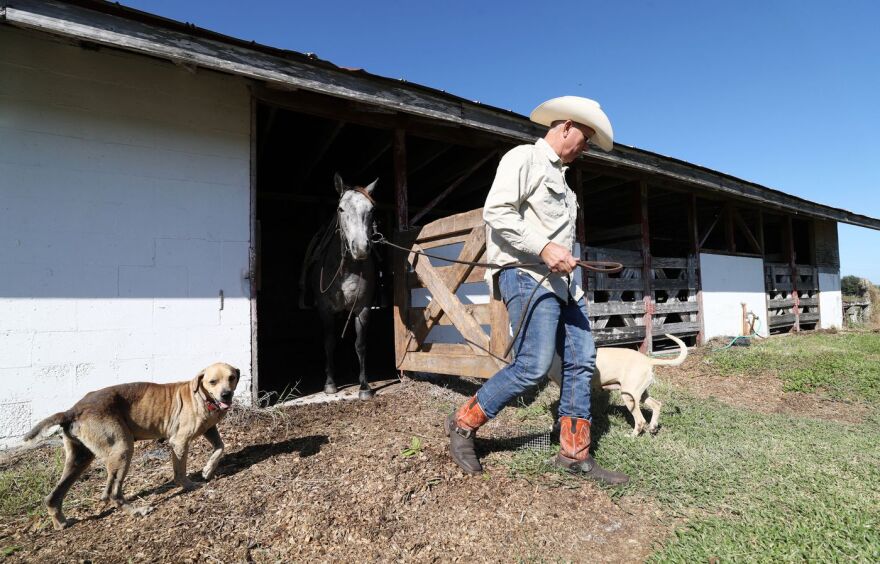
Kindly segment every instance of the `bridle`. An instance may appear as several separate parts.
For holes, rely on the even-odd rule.
[[[324,287],[323,278],[324,271],[323,260],[321,266],[319,280],[319,290],[321,294],[325,294],[330,288],[341,272],[345,263],[346,259],[349,255],[353,256],[352,249],[344,230],[341,225],[339,208],[337,210],[333,222],[328,228],[322,242],[318,247],[319,252],[324,248],[332,233],[337,233],[340,240],[340,261],[337,270],[328,284]],[[368,234],[368,243],[370,247],[367,252],[372,251],[372,245],[376,234],[380,235],[375,221],[373,221],[370,226]],[[357,192],[363,196],[375,207],[376,202],[365,188],[361,186],[356,186],[347,190]]]

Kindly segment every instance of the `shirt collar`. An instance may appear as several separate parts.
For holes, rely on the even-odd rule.
[[[560,169],[564,172],[568,167],[563,164],[560,157],[544,138],[539,138],[535,144],[549,160],[552,165]]]

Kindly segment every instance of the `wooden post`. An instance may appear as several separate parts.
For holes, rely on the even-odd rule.
[[[410,310],[410,291],[408,285],[408,268],[407,253],[395,250],[392,256],[393,286],[393,319],[395,354],[395,366],[399,368],[402,364],[410,347],[411,333],[407,327],[408,321],[407,317]],[[399,232],[395,240],[396,244],[407,247],[412,244],[412,239]]]
[[[396,205],[398,230],[403,231],[409,228],[408,199],[406,148],[405,139],[407,134],[403,128],[398,128],[394,130],[393,149],[393,154],[395,187]]]
[[[650,248],[650,241],[648,211],[648,187],[646,181],[640,181],[640,198],[641,244],[643,263],[642,275],[643,280],[645,312],[644,317],[645,337],[639,349],[641,353],[651,353],[653,346],[653,313],[654,309],[651,253]]]
[[[395,362],[397,367],[401,366],[407,353],[408,343],[410,342],[407,317],[410,307],[410,291],[408,285],[408,274],[409,270],[406,253],[395,251],[393,255],[394,293],[393,320],[395,343]],[[409,223],[408,215],[407,170],[405,139],[406,134],[404,128],[398,128],[394,130],[393,145],[393,154],[397,225],[397,233],[396,242],[404,246],[408,246],[413,242],[402,233],[408,229]]]
[[[762,257],[766,256],[765,242],[764,237],[764,219],[763,210],[759,209],[758,214],[758,230],[757,235],[758,241],[760,245]]]
[[[249,205],[250,235],[248,280],[251,321],[251,400],[253,405],[259,405],[260,389],[258,354],[259,339],[258,334],[258,309],[260,253],[259,240],[260,231],[257,216],[258,197],[257,192],[257,162],[259,154],[257,142],[258,126],[257,112],[258,108],[257,99],[251,94],[250,137],[250,167],[249,174],[250,190]]]
[[[584,186],[583,171],[579,168],[575,170],[575,187],[574,191],[578,206],[578,210],[576,224],[576,239],[581,247],[580,260],[587,260],[587,253],[585,223],[584,192]],[[582,287],[586,292],[589,285],[589,278],[586,270],[581,269]]]
[[[581,258],[585,260],[586,256],[585,223],[584,197],[583,194],[583,173],[581,169],[575,169],[575,187],[574,191],[578,207],[576,230],[576,237],[581,246]]]
[[[791,284],[791,294],[793,301],[793,313],[795,317],[794,324],[792,330],[796,332],[800,332],[799,315],[799,295],[797,287],[797,283],[799,276],[796,264],[796,259],[794,247],[793,232],[793,224],[791,215],[786,215],[786,235],[789,261]]]
[[[699,228],[697,218],[696,194],[691,193],[688,209],[688,219],[691,248],[694,258],[695,268],[697,272],[696,281],[696,295],[698,307],[697,318],[700,328],[696,338],[696,345],[702,345],[704,341],[704,331],[701,282],[702,274],[700,266],[700,253]]]
[[[727,250],[732,253],[736,253],[736,249],[734,225],[734,213],[732,205],[728,202],[724,206],[725,235]]]

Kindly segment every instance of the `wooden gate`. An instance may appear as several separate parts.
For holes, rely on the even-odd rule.
[[[507,363],[502,358],[510,340],[510,328],[506,309],[498,294],[488,294],[487,304],[464,304],[456,294],[464,283],[484,282],[485,268],[428,259],[413,252],[395,251],[394,276],[394,320],[396,368],[403,370],[488,378]],[[668,333],[684,336],[698,334],[700,328],[696,261],[694,257],[682,258],[653,257],[647,280],[643,276],[646,271],[641,253],[614,249],[590,248],[588,259],[621,262],[625,267],[621,274],[611,275],[591,272],[586,283],[591,321],[597,345],[636,343],[645,340],[645,325],[651,326],[650,338]],[[444,246],[461,245],[457,260],[485,263],[486,235],[481,208],[437,220],[417,230],[397,233],[394,240],[400,247],[437,254]],[[454,327],[461,336],[461,343],[433,343],[426,340],[432,328],[445,325]],[[425,307],[413,307],[412,290],[425,287],[430,293],[430,303]]]
[[[488,378],[507,363],[502,358],[509,341],[509,326],[506,308],[497,296],[490,293],[486,304],[463,304],[456,293],[463,284],[484,281],[485,268],[434,260],[414,253],[395,251],[394,276],[394,319],[396,367],[403,370]],[[416,251],[435,252],[446,246],[461,244],[457,259],[462,261],[485,262],[486,234],[481,208],[437,220],[415,231],[396,233],[396,244]],[[439,325],[453,325],[463,339],[464,343],[431,343],[425,341],[431,329]],[[411,307],[411,295],[414,288],[426,288],[430,293],[430,303],[425,307]]]

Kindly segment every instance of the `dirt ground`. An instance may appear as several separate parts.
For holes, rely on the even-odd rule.
[[[466,396],[429,382],[405,380],[371,402],[346,402],[298,407],[276,416],[232,414],[220,426],[228,448],[215,479],[193,492],[183,494],[169,483],[171,468],[166,448],[154,442],[139,443],[126,486],[127,496],[156,507],[148,516],[135,519],[111,509],[102,510],[98,501],[104,479],[103,468],[95,464],[68,495],[67,516],[80,520],[64,531],[54,532],[43,510],[31,517],[0,521],[0,547],[18,547],[9,561],[71,562],[166,561],[526,561],[547,559],[573,561],[640,561],[651,552],[653,543],[671,533],[672,526],[649,500],[630,498],[614,501],[608,492],[586,481],[553,477],[537,480],[514,477],[502,461],[511,449],[500,440],[484,439],[479,442],[488,472],[480,478],[461,473],[447,455],[441,422],[445,412]],[[29,452],[12,464],[45,464],[54,456],[55,446]],[[191,475],[207,460],[207,442],[199,440],[190,456]],[[414,436],[422,439],[420,452],[408,458],[402,455]]]
[[[862,423],[871,407],[867,404],[830,399],[826,396],[783,391],[783,383],[771,370],[744,375],[739,374],[734,377],[717,374],[705,360],[710,351],[716,344],[710,344],[690,351],[687,361],[682,366],[661,368],[656,370],[659,379],[676,387],[684,389],[700,398],[713,398],[733,406],[763,413],[777,413],[856,424]]]
[[[150,515],[136,519],[98,505],[105,472],[95,464],[69,494],[65,513],[78,521],[62,532],[53,531],[44,511],[0,521],[0,546],[17,548],[7,560],[40,562],[203,561],[207,562],[276,561],[641,561],[671,534],[677,522],[649,499],[627,496],[619,499],[589,482],[552,473],[535,478],[512,472],[509,464],[515,448],[500,437],[518,424],[503,417],[489,424],[478,442],[486,468],[485,476],[473,477],[461,473],[447,455],[441,422],[450,409],[476,390],[478,383],[452,378],[431,381],[407,379],[392,385],[372,402],[349,401],[265,411],[238,409],[220,425],[228,449],[215,479],[192,492],[182,493],[170,483],[171,467],[166,447],[155,442],[139,443],[126,486],[127,496],[156,508]],[[697,349],[682,367],[657,369],[659,379],[700,396],[763,412],[779,412],[845,421],[858,421],[860,407],[782,391],[781,383],[770,374],[756,374],[746,380],[714,375]],[[60,448],[48,445],[5,462],[2,466],[49,464]],[[200,439],[190,457],[191,478],[207,459],[208,444]],[[402,453],[417,436],[422,446],[409,458]]]

